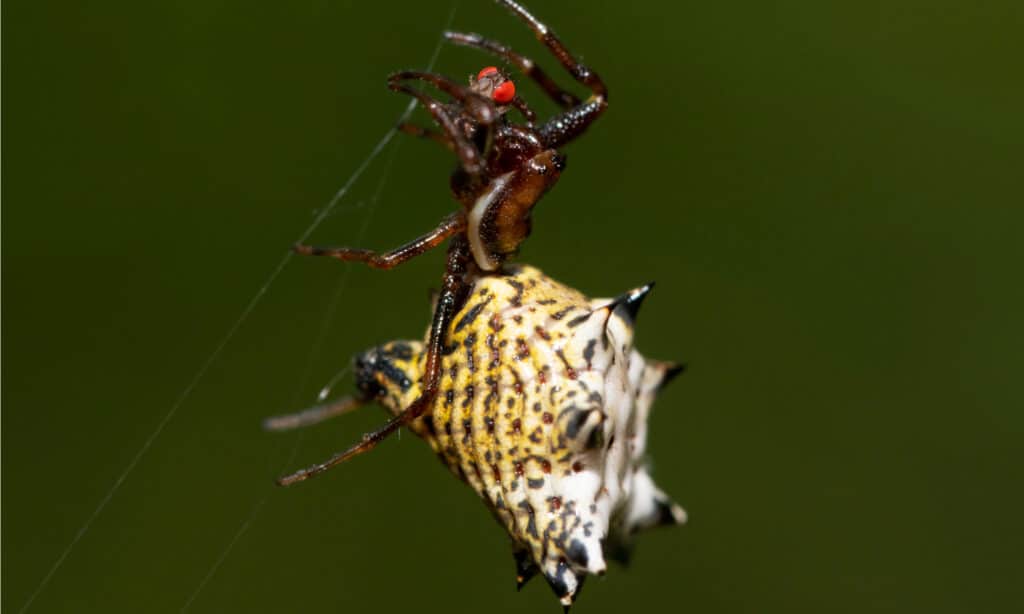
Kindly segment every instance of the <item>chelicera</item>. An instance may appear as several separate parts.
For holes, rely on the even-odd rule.
[[[428,410],[438,394],[442,353],[453,316],[463,307],[472,286],[470,280],[482,274],[500,273],[503,263],[515,255],[532,228],[530,218],[533,207],[558,180],[565,165],[565,157],[558,149],[581,135],[606,109],[608,93],[600,77],[576,59],[552,31],[514,0],[496,1],[522,20],[575,80],[590,89],[591,94],[585,101],[560,87],[535,63],[501,43],[472,33],[445,32],[444,37],[454,44],[479,49],[500,58],[536,83],[563,111],[539,124],[535,113],[517,93],[511,77],[495,66],[483,67],[465,86],[439,74],[409,71],[394,73],[388,77],[389,89],[415,97],[437,124],[436,130],[405,123],[397,127],[402,132],[435,141],[455,153],[459,163],[450,179],[451,190],[462,207],[442,220],[435,229],[389,252],[376,252],[360,248],[295,245],[296,253],[331,257],[344,261],[361,262],[378,269],[390,269],[449,241],[446,268],[426,344],[421,394],[403,411],[380,428],[363,436],[359,443],[323,462],[277,480],[282,486],[301,481],[374,448],[381,441]],[[450,97],[447,103],[409,84],[422,81]],[[513,109],[525,120],[514,124],[508,116]]]

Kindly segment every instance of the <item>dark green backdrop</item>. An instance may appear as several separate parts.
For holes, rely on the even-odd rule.
[[[580,612],[1002,612],[1020,605],[1022,400],[1018,373],[1022,356],[1022,10],[1019,2],[533,2],[534,7],[611,85],[611,108],[585,139],[569,147],[569,170],[538,209],[522,258],[589,293],[606,296],[654,278],[659,284],[640,319],[639,342],[648,355],[688,361],[692,368],[656,406],[651,437],[657,478],[692,514],[689,526],[643,536],[632,568],[591,583],[578,605]],[[259,430],[261,416],[305,405],[354,352],[384,339],[420,335],[428,319],[427,289],[439,283],[441,253],[386,274],[324,261],[292,259],[193,390],[186,388],[291,244],[367,154],[407,102],[383,87],[388,71],[425,65],[449,14],[449,3],[338,2],[254,3],[203,0],[171,3],[4,2],[3,13],[3,609],[17,613],[180,396],[188,396],[33,602],[31,612],[176,612],[205,612],[360,611],[557,612],[557,603],[540,582],[516,596],[505,537],[478,502],[409,433],[314,482],[284,491],[271,486],[272,476],[325,457],[383,420],[374,409],[298,434],[272,436]],[[453,208],[446,179],[453,160],[427,142],[389,147],[313,237],[318,242],[386,247],[417,234]],[[499,36],[553,66],[520,24],[484,0],[460,0],[453,26]],[[490,61],[472,51],[444,47],[437,68],[461,78]]]

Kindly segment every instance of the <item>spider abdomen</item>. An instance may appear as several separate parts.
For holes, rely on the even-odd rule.
[[[605,572],[604,548],[616,548],[636,529],[654,524],[683,521],[683,511],[652,484],[643,459],[647,414],[657,388],[676,371],[670,363],[649,362],[632,348],[633,316],[649,285],[612,300],[593,300],[527,266],[517,266],[502,274],[480,276],[449,330],[439,390],[429,413],[412,422],[410,427],[430,445],[449,468],[476,491],[510,535],[517,557],[521,582],[540,569],[563,602],[570,603],[586,575]],[[424,359],[419,342],[392,342],[364,354],[359,376],[363,386],[371,379],[379,388],[379,399],[395,414],[417,397]]]

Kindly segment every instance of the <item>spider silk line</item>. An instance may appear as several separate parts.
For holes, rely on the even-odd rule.
[[[298,385],[288,407],[295,407],[308,383],[314,365],[321,352],[332,321],[351,274],[352,266],[348,265],[344,270],[324,311],[318,330],[310,347]],[[235,546],[248,530],[270,496],[268,491],[252,507],[232,537],[219,554],[206,574],[180,610],[185,613],[229,556]],[[390,172],[395,155],[401,144],[400,140],[392,149],[385,164],[381,180],[369,204],[369,209],[356,236],[356,244],[361,244],[369,227],[371,218],[386,180]],[[304,438],[305,430],[300,430],[282,471],[287,469],[296,459]],[[351,366],[347,366],[332,377],[332,381],[339,380],[351,370]]]
[[[294,252],[288,251],[281,258],[256,292],[251,298],[185,387],[118,476],[83,523],[19,610],[19,614],[27,612],[34,602],[43,591],[74,549],[105,509],[124,482],[155,442],[216,361],[275,281],[294,256]],[[308,226],[294,243],[304,243],[331,213],[352,187],[395,136],[397,130],[393,126],[384,135]],[[253,508],[253,512],[229,545],[229,551],[245,531],[265,501],[266,497]],[[416,107],[417,101],[413,98],[399,116],[396,125],[405,121]],[[443,36],[438,42],[430,61],[431,69],[443,45]],[[448,18],[449,27],[454,17],[458,4],[455,0]]]
[[[312,343],[291,404],[292,408],[296,405],[308,383],[314,365],[321,352],[339,303],[348,284],[353,266],[349,264],[345,269],[326,307],[316,334]],[[186,612],[228,558],[236,545],[251,526],[269,498],[271,493],[267,492],[256,502],[181,609],[182,613]],[[402,142],[400,140],[392,149],[385,162],[381,177],[368,204],[368,210],[356,235],[356,244],[361,244],[365,238]],[[301,430],[284,465],[286,470],[296,459],[305,435]],[[441,36],[424,71],[430,72],[436,63],[444,42]],[[449,30],[453,24],[459,0],[454,0],[443,30]],[[414,98],[395,124],[403,122],[415,107],[417,102]],[[332,386],[352,369],[347,366],[332,377],[328,386]],[[341,198],[337,196],[324,212],[329,215],[334,203]],[[388,135],[393,136],[397,130],[393,127]],[[351,178],[346,184],[353,183]],[[371,155],[376,155],[376,149]]]

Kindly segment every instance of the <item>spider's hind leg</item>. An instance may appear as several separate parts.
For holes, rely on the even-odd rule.
[[[338,247],[319,247],[300,244],[293,245],[293,251],[303,255],[326,256],[345,261],[362,262],[373,268],[382,269],[391,269],[436,247],[445,240],[463,231],[466,225],[464,212],[457,211],[444,219],[436,228],[406,244],[387,252],[382,253],[360,248]]]

